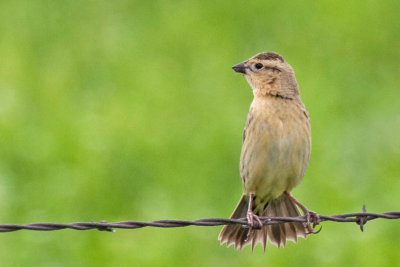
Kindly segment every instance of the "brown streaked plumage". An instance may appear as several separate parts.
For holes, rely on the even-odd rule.
[[[274,52],[269,52],[265,53],[260,53],[253,57],[256,59],[265,60],[275,60],[277,59],[281,61],[282,62],[284,62],[284,60],[282,56]]]
[[[224,227],[219,236],[221,244],[225,243],[229,246],[234,243],[235,248],[241,248],[250,243],[252,244],[252,249],[259,241],[265,249],[268,239],[279,247],[285,246],[287,239],[296,242],[298,236],[304,237],[308,234],[313,232],[313,228],[308,224],[295,222],[276,225],[263,226],[259,229],[255,229],[254,220],[260,222],[258,216],[301,216],[297,206],[301,208],[308,218],[318,216],[309,211],[290,195],[291,190],[300,183],[308,164],[311,148],[311,141],[310,122],[308,113],[300,98],[298,85],[292,68],[279,54],[272,52],[258,54],[246,61],[232,67],[235,71],[243,73],[252,88],[254,96],[247,118],[243,135],[243,141],[240,162],[240,171],[242,182],[243,195],[231,217],[232,218],[241,218],[247,216],[250,227],[246,229],[240,225],[228,225]]]

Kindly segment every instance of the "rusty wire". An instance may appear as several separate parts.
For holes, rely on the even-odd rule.
[[[231,224],[241,224],[245,227],[249,227],[248,222],[246,218],[235,219],[219,218],[205,218],[207,219],[189,220],[158,220],[146,222],[142,221],[127,221],[113,222],[109,223],[105,221],[97,222],[54,223],[48,223],[48,222],[24,224],[0,224],[0,232],[11,232],[21,230],[49,231],[66,229],[83,230],[97,229],[97,230],[114,232],[117,229],[135,229],[145,227],[155,227],[166,228],[192,226],[217,226]],[[400,219],[400,211],[392,211],[380,213],[376,213],[366,212],[365,206],[363,206],[363,212],[346,213],[329,216],[323,215],[319,215],[319,222],[329,221],[340,222],[356,222],[360,227],[362,232],[366,223],[365,222],[379,218],[386,219]],[[306,216],[299,216],[297,217],[259,217],[263,224],[263,225],[280,224],[288,222],[306,222]]]

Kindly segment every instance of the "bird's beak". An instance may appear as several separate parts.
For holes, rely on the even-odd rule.
[[[246,71],[247,67],[245,63],[246,62],[243,62],[238,64],[233,66],[232,68],[235,72],[239,72],[245,74],[246,74]]]

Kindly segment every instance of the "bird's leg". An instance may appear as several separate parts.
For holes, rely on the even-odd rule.
[[[257,215],[253,213],[252,209],[254,197],[255,194],[252,192],[250,192],[249,197],[249,202],[247,214],[247,218],[250,229],[249,233],[253,228],[257,229],[261,229],[261,228],[263,224]],[[258,224],[254,225],[254,219],[257,220]]]
[[[319,233],[320,230],[316,231],[314,231],[315,226],[319,224],[320,220],[319,215],[315,212],[309,210],[302,204],[292,196],[289,192],[285,192],[289,199],[295,203],[298,207],[300,207],[306,217],[306,223],[309,233]],[[312,227],[310,223],[312,219],[313,226]]]
[[[247,215],[248,224],[249,226],[249,230],[247,234],[246,241],[249,240],[250,237],[253,231],[253,229],[261,229],[262,225],[263,225],[261,221],[257,215],[253,213],[252,209],[254,197],[254,193],[252,191],[249,195],[249,201]],[[254,219],[256,219],[258,223],[259,224],[254,225]]]

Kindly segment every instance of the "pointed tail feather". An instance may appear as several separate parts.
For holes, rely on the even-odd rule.
[[[238,248],[243,249],[241,248],[250,242],[246,239],[249,229],[243,227],[239,224],[235,224],[233,225],[226,225],[222,230],[220,234],[218,239],[220,240],[221,244],[227,243],[228,248],[232,244],[234,244],[236,250]],[[248,196],[243,195],[240,200],[238,204],[230,218],[242,218],[246,217],[247,213],[248,203]]]
[[[291,240],[296,243],[298,236],[305,238],[308,233],[308,231],[304,223],[296,222],[289,222],[291,223],[277,224],[265,226],[258,230],[253,229],[249,235],[249,228],[245,228],[238,224],[232,225],[226,225],[222,230],[219,237],[221,244],[227,243],[227,246],[234,244],[235,249],[242,248],[250,243],[252,244],[252,250],[259,241],[261,243],[265,250],[268,239],[278,247],[286,245],[286,240]],[[297,217],[301,215],[295,204],[288,198],[286,194],[284,194],[277,199],[269,201],[265,207],[256,207],[253,211],[259,216]],[[230,218],[242,218],[246,217],[248,205],[248,196],[243,195]]]

